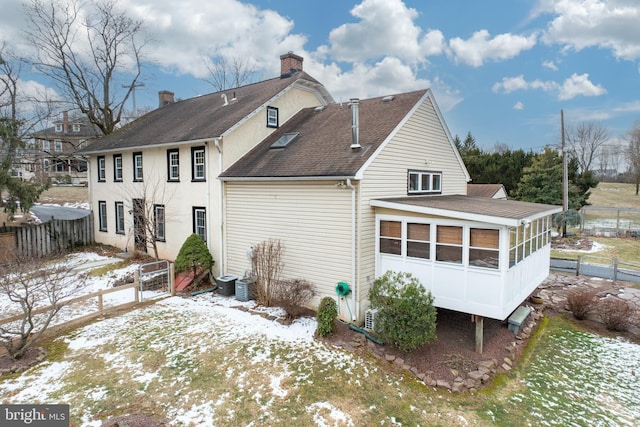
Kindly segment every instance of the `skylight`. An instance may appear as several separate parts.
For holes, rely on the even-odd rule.
[[[275,149],[280,148],[284,148],[291,142],[299,136],[299,132],[295,132],[293,133],[285,133],[281,136],[273,143],[271,144],[270,148],[274,148]]]

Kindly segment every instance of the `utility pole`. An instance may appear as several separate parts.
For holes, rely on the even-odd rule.
[[[561,111],[561,138],[562,160],[563,165],[562,188],[563,225],[562,229],[563,229],[562,237],[566,237],[567,233],[567,222],[568,200],[568,175],[567,156],[565,146],[565,137],[564,118],[564,114],[562,109]]]
[[[123,88],[131,89],[132,95],[133,109],[133,113],[134,117],[137,114],[135,92],[137,87],[145,87],[145,84],[141,82],[136,82],[129,85],[122,85]]]

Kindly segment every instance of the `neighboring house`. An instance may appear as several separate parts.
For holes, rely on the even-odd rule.
[[[33,133],[28,156],[29,170],[39,179],[43,181],[50,177],[53,182],[80,184],[87,184],[87,161],[77,155],[78,151],[85,148],[101,134],[86,118],[69,118],[68,112],[64,112],[61,120],[55,121],[52,127]]]
[[[279,238],[285,247],[283,278],[304,278],[315,284],[316,304],[324,295],[337,298],[336,285],[346,281],[353,292],[339,299],[341,317],[361,323],[369,306],[368,292],[375,279],[390,269],[413,273],[435,297],[435,306],[471,314],[480,326],[483,317],[505,320],[547,276],[549,271],[551,215],[561,211],[560,207],[467,195],[468,174],[430,89],[364,100],[334,103],[322,85],[302,71],[302,58],[289,54],[281,56],[282,77],[175,103],[170,92],[160,93],[161,108],[149,113],[84,150],[90,157],[90,198],[96,219],[96,241],[130,249],[148,249],[150,236],[156,241],[160,257],[174,260],[182,243],[192,231],[203,237],[214,256],[216,274],[242,275],[251,269],[250,249],[262,241]],[[141,225],[145,215],[154,222],[152,237]],[[137,213],[140,206],[153,207],[142,215]]]
[[[146,114],[113,133],[100,139],[82,152],[90,157],[90,203],[95,216],[96,241],[128,250],[150,251],[156,248],[160,258],[174,260],[182,244],[191,233],[201,235],[216,260],[214,274],[224,272],[222,255],[223,235],[222,182],[217,179],[219,174],[302,109],[332,103],[333,99],[319,82],[302,70],[303,58],[289,53],[281,56],[281,76],[260,82],[177,102],[170,91],[159,92],[159,108]]]
[[[501,184],[472,184],[468,183],[467,186],[467,196],[487,197],[495,199],[506,200],[508,197],[505,187]]]
[[[309,279],[316,285],[317,301],[326,295],[337,298],[335,286],[345,280],[353,290],[350,296],[340,299],[340,316],[362,322],[368,305],[368,291],[374,280],[388,270],[412,272],[434,296],[436,306],[471,314],[476,320],[486,317],[504,320],[547,277],[549,269],[551,215],[560,211],[560,207],[466,195],[469,177],[431,92],[424,90],[396,95],[302,110],[221,175],[224,184],[224,271],[238,275],[251,267],[246,253],[255,243],[272,238],[280,239],[285,246],[284,277]]]

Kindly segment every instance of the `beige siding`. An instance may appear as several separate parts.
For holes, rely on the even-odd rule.
[[[426,98],[424,103],[418,108],[369,166],[364,173],[361,185],[361,196],[359,200],[360,219],[359,242],[361,248],[358,281],[362,285],[359,291],[360,298],[359,305],[362,311],[367,305],[366,295],[375,275],[375,210],[369,205],[370,199],[407,196],[408,169],[413,169],[442,172],[442,194],[466,194],[466,179],[465,172],[458,161],[444,128],[429,98]]]
[[[285,247],[284,278],[301,278],[314,282],[318,294],[313,304],[317,304],[320,298],[327,295],[335,297],[335,286],[340,281],[346,281],[351,284],[351,190],[336,187],[337,181],[303,182],[238,183],[230,182],[225,184],[226,202],[225,234],[227,251],[226,256],[226,273],[242,276],[251,266],[246,250],[267,239],[280,239]]]

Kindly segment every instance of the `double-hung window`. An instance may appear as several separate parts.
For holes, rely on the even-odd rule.
[[[206,207],[193,207],[193,232],[202,238],[206,242],[207,238],[206,215]]]
[[[157,204],[154,207],[154,223],[155,239],[159,241],[166,241],[165,228],[165,206]]]
[[[179,172],[179,149],[172,149],[167,151],[167,169],[168,181],[180,181]]]
[[[461,264],[463,261],[463,228],[459,226],[446,226],[438,225],[436,229],[436,259],[437,261]]]
[[[380,252],[390,254],[401,255],[402,245],[402,223],[399,221],[380,221],[380,238],[379,242]]]
[[[277,128],[279,126],[278,109],[279,108],[271,107],[267,107],[267,127],[273,128]]]
[[[116,154],[114,155],[113,155],[114,177],[114,181],[119,182],[123,181],[123,170],[122,155],[120,154]]]
[[[54,151],[57,152],[61,152],[62,150],[62,141],[60,140],[54,140]]]
[[[408,194],[439,194],[442,190],[442,172],[424,171],[410,170],[408,173]]]
[[[97,178],[98,182],[105,182],[106,180],[106,164],[105,157],[103,156],[98,156],[97,159]]]
[[[143,181],[143,157],[141,152],[134,152],[133,155],[133,180],[137,182],[139,182]]]
[[[43,140],[42,143],[42,150],[47,153],[50,152],[50,141],[48,140]]]
[[[107,231],[107,210],[106,201],[98,201],[98,215],[99,231]]]
[[[192,147],[192,181],[205,181],[205,147]]]
[[[115,210],[116,226],[115,230],[117,234],[125,234],[125,225],[124,204],[120,200],[115,203]]]

